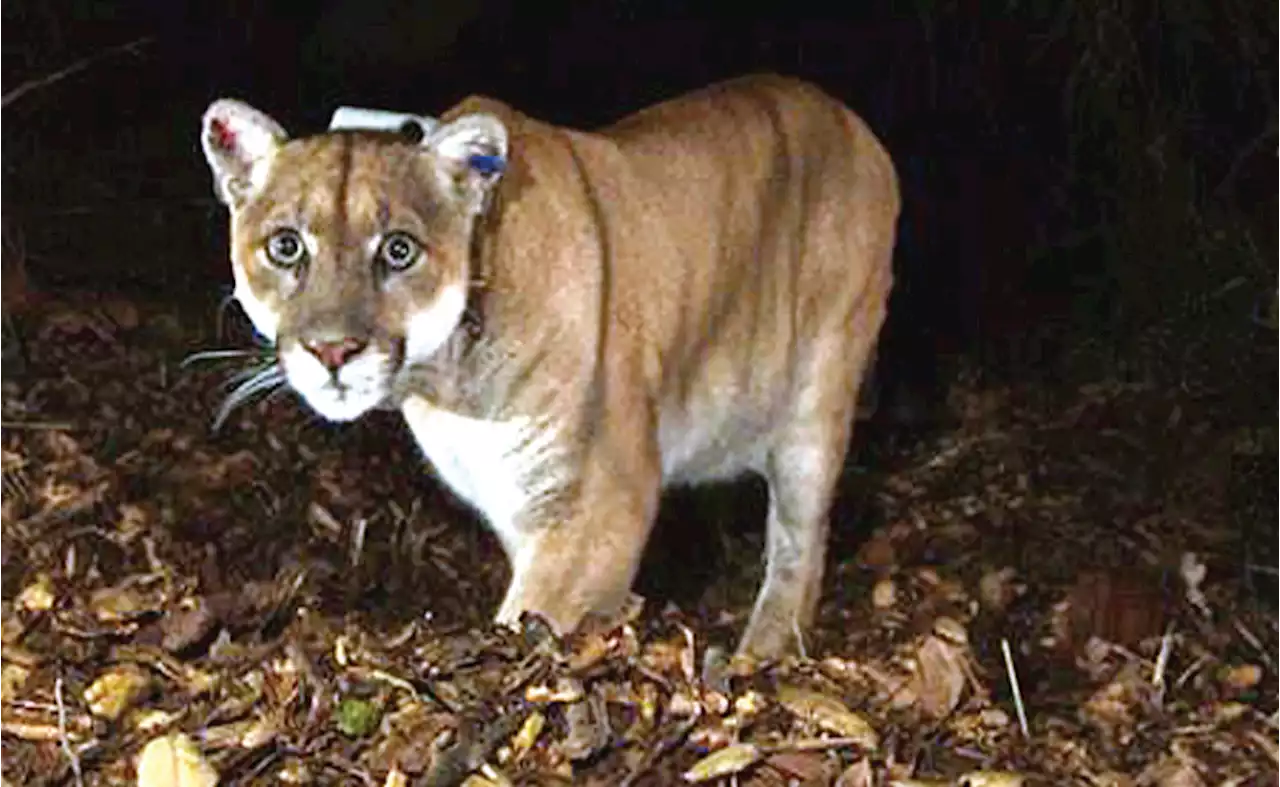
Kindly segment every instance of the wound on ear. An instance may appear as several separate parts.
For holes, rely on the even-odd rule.
[[[497,155],[483,154],[473,154],[468,159],[468,165],[473,169],[483,175],[488,176],[501,173],[505,169],[506,163],[503,157]]]
[[[215,118],[210,123],[210,129],[215,145],[222,150],[231,151],[235,149],[237,135],[224,120]]]

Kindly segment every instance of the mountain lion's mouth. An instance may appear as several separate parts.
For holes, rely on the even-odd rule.
[[[326,419],[332,421],[351,421],[380,406],[389,395],[400,366],[398,354],[370,347],[335,369],[329,369],[310,352],[296,344],[280,353],[280,357],[288,382],[310,408]]]

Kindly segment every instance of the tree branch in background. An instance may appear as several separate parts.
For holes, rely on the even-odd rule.
[[[24,82],[12,90],[5,93],[0,98],[0,108],[4,108],[32,91],[46,87],[75,74],[104,59],[126,52],[133,54],[153,40],[153,36],[144,36],[126,43],[92,54],[48,75]]]

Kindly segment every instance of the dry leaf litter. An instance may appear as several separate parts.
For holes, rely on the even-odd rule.
[[[204,313],[97,296],[61,300],[28,317],[25,368],[4,378],[2,676],[5,785],[658,785],[690,783],[743,785],[1274,785],[1277,773],[1276,619],[1274,573],[1252,563],[1240,516],[1275,519],[1275,509],[1245,510],[1238,479],[1249,462],[1275,477],[1275,437],[1224,424],[1190,394],[1112,380],[1053,394],[1039,387],[957,383],[950,397],[954,423],[930,436],[865,438],[849,474],[854,501],[837,509],[824,606],[803,658],[758,665],[728,656],[759,578],[759,511],[731,511],[726,519],[675,513],[732,545],[704,590],[681,607],[654,599],[560,641],[534,618],[522,633],[494,630],[484,622],[500,597],[507,570],[494,540],[431,479],[394,416],[380,413],[344,430],[321,424],[285,391],[235,411],[216,435],[208,429],[231,371],[216,365],[179,366],[183,357],[216,341]]]

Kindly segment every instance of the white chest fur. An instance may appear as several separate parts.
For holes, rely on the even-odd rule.
[[[522,540],[520,524],[523,515],[554,492],[562,479],[555,458],[555,431],[526,418],[499,421],[470,418],[437,408],[420,397],[410,396],[402,404],[402,413],[416,441],[443,481],[458,495],[484,516],[510,555],[514,555]]]

